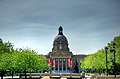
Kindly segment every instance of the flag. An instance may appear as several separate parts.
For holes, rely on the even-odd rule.
[[[68,59],[68,65],[70,68],[70,59]]]
[[[50,58],[48,58],[48,65],[50,65]]]
[[[70,62],[70,67],[72,67],[72,59]]]
[[[52,62],[52,66],[55,67],[55,60],[53,58]]]

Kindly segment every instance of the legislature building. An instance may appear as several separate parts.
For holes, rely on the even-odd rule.
[[[47,56],[46,55],[48,62],[48,63],[50,66],[52,71],[55,72],[71,72],[69,71],[77,72],[74,70],[78,70],[79,72],[80,68],[80,61],[85,57],[87,56],[85,55],[73,55],[75,54],[71,52],[68,46],[69,44],[67,39],[63,33],[63,28],[60,26],[58,30],[58,34],[55,38],[53,42],[53,47],[51,52],[49,52]]]

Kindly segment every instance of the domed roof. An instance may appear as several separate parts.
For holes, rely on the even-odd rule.
[[[64,43],[67,43],[68,44],[67,38],[63,35],[57,35],[54,40],[54,42],[60,42],[60,41]]]
[[[58,30],[59,30],[58,34],[55,38],[53,44],[52,52],[69,52],[68,42],[67,38],[63,35],[63,28],[60,26]]]
[[[57,36],[55,37],[54,42],[54,43],[57,42],[67,43],[68,44],[67,38],[64,36],[62,30],[63,32],[63,28],[60,26],[58,30],[59,30],[59,32]]]

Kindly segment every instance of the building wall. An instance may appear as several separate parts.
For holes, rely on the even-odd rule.
[[[78,55],[73,55],[71,58],[73,62],[72,64],[73,68],[77,59],[78,65],[79,71],[80,69],[80,61],[86,57],[88,55],[84,55],[80,54]],[[44,55],[46,56],[46,60],[47,59],[50,57],[48,55]],[[59,57],[60,57],[60,56],[59,55]]]
[[[88,55],[73,55],[73,62],[75,62],[75,60],[77,60],[79,69],[80,69],[80,61],[86,57]],[[74,63],[72,64],[74,65]]]

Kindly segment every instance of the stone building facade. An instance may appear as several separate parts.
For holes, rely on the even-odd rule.
[[[59,71],[66,72],[71,72],[69,71],[74,70],[74,68],[77,61],[78,65],[79,68],[80,64],[80,60],[81,60],[87,55],[73,55],[73,54],[69,49],[68,44],[69,46],[67,38],[64,36],[63,32],[63,28],[60,26],[58,30],[58,34],[55,38],[53,42],[53,45],[52,52],[49,52],[47,56],[47,58],[51,64],[50,63],[52,71],[59,72]]]

